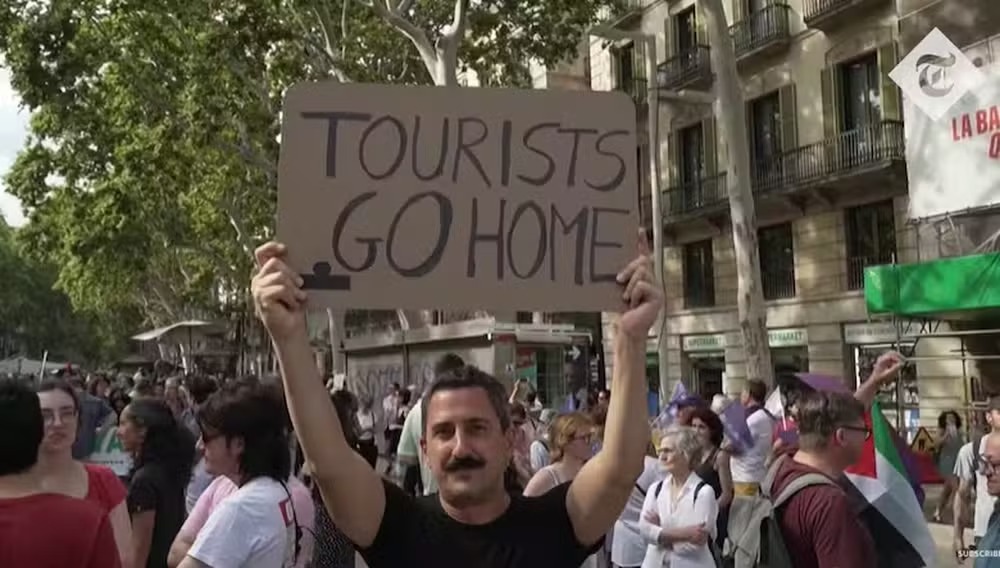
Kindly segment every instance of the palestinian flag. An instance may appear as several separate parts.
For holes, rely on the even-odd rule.
[[[861,459],[845,473],[852,486],[847,488],[857,499],[859,514],[871,533],[878,550],[880,567],[915,568],[934,565],[936,550],[918,496],[898,445],[898,437],[883,415],[879,404],[876,400],[866,420],[873,434],[866,443]]]

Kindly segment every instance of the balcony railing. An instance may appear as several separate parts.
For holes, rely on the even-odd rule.
[[[666,189],[666,207],[668,216],[675,216],[690,213],[706,207],[724,202],[727,198],[726,174],[722,173],[711,177],[702,178]]]
[[[801,186],[832,177],[884,164],[889,161],[903,160],[905,156],[903,122],[887,120],[845,132],[819,142],[791,150],[772,159],[755,164],[753,174],[753,188],[756,193],[767,193]]]
[[[657,74],[657,83],[660,88],[668,89],[682,87],[710,77],[711,71],[709,47],[704,45],[696,45],[681,52],[658,65]]]
[[[763,295],[766,300],[772,300],[792,298],[796,297],[796,289],[794,265],[780,267],[776,270],[768,269],[763,266],[761,272]]]
[[[629,95],[637,105],[641,105],[646,103],[648,98],[648,81],[644,78],[639,77],[620,82],[618,88]]]
[[[829,29],[849,23],[855,16],[862,17],[861,11],[888,3],[889,0],[803,0],[803,19],[806,25],[820,29]]]
[[[790,37],[789,6],[782,4],[774,4],[751,14],[746,18],[730,27],[730,35],[734,43],[735,54],[738,59],[776,42],[787,41]]]
[[[883,251],[878,254],[871,256],[861,256],[849,257],[847,260],[847,284],[848,290],[861,290],[864,286],[864,273],[865,269],[871,266],[883,265],[892,263],[895,256],[895,251]]]
[[[613,25],[622,25],[640,16],[648,0],[622,0],[617,7],[612,10],[609,20]]]

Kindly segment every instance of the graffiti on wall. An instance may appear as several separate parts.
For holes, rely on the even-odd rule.
[[[469,364],[475,365],[489,372],[492,372],[492,346],[460,349],[436,349],[424,351],[410,351],[408,372],[404,373],[403,357],[401,353],[382,354],[371,356],[348,356],[346,384],[347,389],[361,398],[369,397],[373,401],[376,412],[381,412],[381,401],[391,392],[393,383],[411,389],[415,398],[419,397],[434,380],[434,366],[441,356],[449,352],[455,353],[461,357]]]
[[[367,399],[373,401],[376,412],[381,411],[381,400],[390,393],[393,384],[405,385],[402,360],[401,356],[393,355],[364,358],[349,357],[347,366],[346,389],[353,393],[361,399]]]

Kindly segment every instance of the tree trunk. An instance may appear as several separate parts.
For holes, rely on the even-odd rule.
[[[763,380],[769,387],[774,386],[774,375],[767,335],[766,312],[761,283],[756,212],[752,191],[749,147],[745,108],[733,45],[728,30],[722,0],[701,0],[711,43],[711,63],[714,70],[717,95],[715,110],[721,125],[720,138],[726,142],[729,165],[727,179],[737,274],[737,296],[738,318],[745,354],[747,379]]]
[[[457,87],[458,49],[465,35],[470,0],[454,0],[454,12],[451,24],[442,31],[436,42],[431,41],[426,31],[417,27],[410,19],[409,12],[413,2],[404,0],[398,3],[384,0],[375,0],[369,4],[376,13],[400,33],[409,39],[417,50],[429,74],[436,85],[446,87]],[[402,330],[414,329],[428,326],[434,321],[434,310],[396,310]]]

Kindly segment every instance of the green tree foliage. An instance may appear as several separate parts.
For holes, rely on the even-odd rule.
[[[432,83],[432,76],[409,34],[398,32],[416,29],[434,46],[453,22],[456,6],[451,0],[398,1],[369,6],[357,0],[217,0],[190,2],[176,0],[5,0],[0,3],[0,54],[11,72],[13,85],[32,114],[29,140],[5,180],[8,190],[24,202],[30,222],[17,236],[31,257],[58,268],[56,284],[80,311],[113,317],[139,311],[148,325],[162,325],[185,318],[246,311],[246,288],[252,267],[250,250],[273,231],[281,97],[292,82],[333,78],[369,82]],[[525,85],[527,62],[532,59],[553,64],[574,54],[584,32],[610,0],[484,0],[470,4],[463,1],[468,10],[460,64],[476,71],[484,84]]]
[[[137,323],[136,313],[120,313],[117,320],[104,320],[73,309],[68,297],[54,288],[57,272],[56,268],[36,260],[25,254],[15,239],[15,232],[0,218],[0,359],[15,355],[24,355],[40,359],[45,351],[49,351],[50,360],[69,361],[80,363],[111,360],[122,351],[123,345],[120,339],[126,331],[122,326]]]

